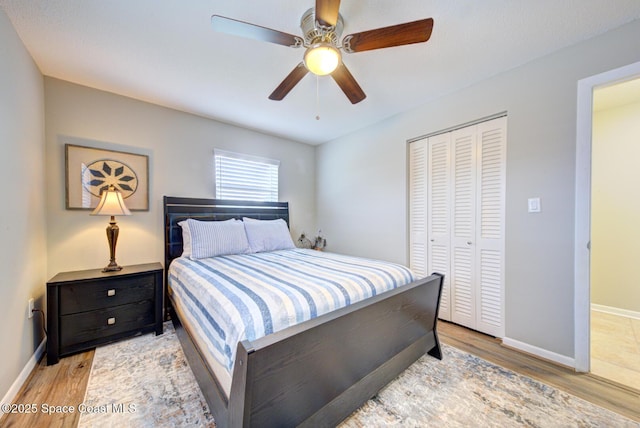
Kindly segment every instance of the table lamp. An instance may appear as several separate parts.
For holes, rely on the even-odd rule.
[[[116,223],[115,218],[116,215],[131,215],[131,213],[124,203],[122,193],[111,185],[101,193],[101,198],[97,206],[90,215],[107,215],[111,216],[110,222],[106,229],[106,232],[110,250],[110,264],[104,268],[102,272],[118,271],[123,268],[116,263],[115,257],[116,245],[119,232],[119,228]]]

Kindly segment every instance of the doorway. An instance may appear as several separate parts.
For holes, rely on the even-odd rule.
[[[582,372],[591,372],[591,285],[592,193],[592,175],[593,109],[594,91],[603,88],[640,78],[640,62],[584,79],[578,82],[576,168],[575,242],[575,261],[574,265],[575,279],[575,303],[574,307],[575,325],[575,369]]]
[[[640,222],[640,201],[638,187],[640,180],[640,104],[640,78],[594,89],[593,108],[591,183],[591,245],[590,268],[591,299],[590,346],[590,369],[591,373],[640,390],[640,311],[640,270],[637,262],[640,257]]]

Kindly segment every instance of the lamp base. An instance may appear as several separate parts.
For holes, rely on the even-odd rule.
[[[116,245],[119,232],[119,228],[116,223],[114,216],[111,216],[110,222],[106,229],[106,233],[108,240],[110,251],[110,263],[101,271],[104,272],[119,271],[123,268],[117,264],[115,260]]]
[[[122,267],[114,263],[110,263],[109,265],[105,267],[102,271],[103,272],[119,271],[122,270]]]

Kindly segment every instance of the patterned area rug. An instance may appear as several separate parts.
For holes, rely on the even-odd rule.
[[[86,409],[80,416],[78,427],[182,427],[205,426],[215,427],[214,420],[185,357],[171,322],[164,322],[164,334],[157,336],[152,333],[96,348],[84,402]]]
[[[362,427],[419,427],[432,426],[465,427],[473,426],[492,427],[526,426],[533,427],[640,427],[638,423],[566,393],[498,366],[449,346],[443,345],[444,359],[440,361],[428,356],[423,357],[341,424],[341,428]],[[165,333],[160,336],[150,334],[97,348],[84,403],[86,408],[80,419],[79,427],[168,427],[199,426],[214,427],[215,423],[185,358],[171,323],[165,323]]]

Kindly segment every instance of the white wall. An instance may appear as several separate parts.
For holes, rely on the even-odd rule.
[[[593,121],[592,154],[591,281],[591,293],[592,303],[636,312],[640,312],[640,217],[640,101],[623,106],[594,112]]]
[[[508,111],[508,129],[506,207],[506,336],[514,341],[569,358],[574,357],[573,276],[576,121],[577,80],[639,60],[640,54],[635,44],[628,41],[640,39],[640,21],[635,21],[620,28],[481,82],[353,134],[322,145],[317,150],[317,222],[321,225],[332,250],[375,257],[407,263],[407,140],[416,137],[504,111]],[[527,214],[527,197],[541,197],[542,213]]]
[[[218,148],[280,160],[280,200],[290,202],[291,227],[294,240],[302,230],[313,231],[315,227],[315,150],[312,146],[263,134],[189,114],[51,78],[45,78],[47,174],[48,277],[62,271],[105,267],[109,260],[108,246],[104,230],[109,218],[89,216],[89,211],[65,210],[64,143],[107,148],[149,155],[150,208],[148,212],[134,211],[132,216],[117,218],[120,231],[117,247],[117,263],[124,265],[164,260],[162,202],[163,195],[214,198],[213,149]]]
[[[27,319],[27,302],[30,297],[36,298],[36,307],[43,308],[46,278],[45,183],[44,141],[43,78],[13,28],[4,11],[0,9],[0,180],[2,184],[3,202],[0,212],[0,232],[2,239],[0,250],[0,301],[2,305],[2,315],[0,325],[0,347],[2,355],[0,373],[0,398],[5,397],[40,343],[43,339],[40,317]]]
[[[405,138],[399,137],[393,119],[339,140],[317,146],[317,201],[318,225],[327,241],[327,250],[366,257],[373,257],[407,264],[406,216],[407,192]]]

